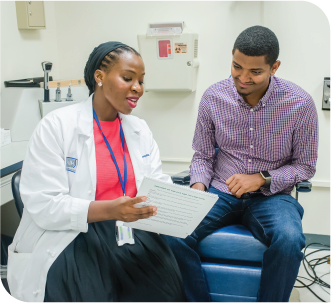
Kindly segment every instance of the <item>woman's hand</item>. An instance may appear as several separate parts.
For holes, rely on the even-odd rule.
[[[136,221],[140,219],[148,218],[156,215],[157,208],[155,206],[151,206],[139,208],[135,208],[134,204],[146,201],[147,197],[142,196],[140,197],[131,198],[127,196],[123,196],[118,198],[114,200],[98,201],[92,201],[89,206],[88,217],[87,223],[109,220],[118,220],[126,222],[131,222]]]
[[[151,217],[156,214],[157,207],[153,206],[138,208],[135,207],[135,204],[146,201],[147,197],[142,196],[140,197],[131,198],[127,196],[123,196],[116,199],[112,201],[112,214],[114,217],[114,219],[126,222],[132,222],[137,220]]]

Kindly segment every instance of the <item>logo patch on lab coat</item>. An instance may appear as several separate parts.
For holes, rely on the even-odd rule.
[[[66,160],[66,170],[72,172],[76,173],[76,169],[78,164],[78,160],[74,158],[70,157],[67,157]]]

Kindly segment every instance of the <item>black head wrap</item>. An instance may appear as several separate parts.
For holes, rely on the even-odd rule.
[[[89,89],[89,95],[90,95],[94,92],[94,88],[96,84],[96,82],[94,78],[94,74],[96,70],[100,67],[102,61],[107,54],[120,47],[128,47],[127,45],[120,42],[114,41],[108,41],[110,42],[103,43],[96,47],[94,49],[90,55],[85,67],[84,72],[84,76],[85,82]]]

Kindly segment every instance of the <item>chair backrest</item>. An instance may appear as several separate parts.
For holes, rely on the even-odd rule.
[[[24,206],[20,196],[19,187],[21,175],[21,170],[19,170],[13,175],[11,183],[12,185],[12,191],[16,207],[18,213],[20,217],[22,217],[23,209]]]

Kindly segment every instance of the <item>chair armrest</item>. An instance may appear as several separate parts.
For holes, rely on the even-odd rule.
[[[174,175],[171,177],[173,182],[177,184],[186,184],[190,182],[189,170],[188,170],[181,172],[175,175]]]
[[[312,187],[312,183],[308,181],[301,181],[303,182],[299,182],[294,186],[296,186],[296,190],[299,192],[310,192]]]
[[[189,170],[185,170],[187,171],[184,171],[174,175],[171,177],[173,182],[177,184],[187,184],[191,181],[190,180]],[[298,192],[310,192],[312,187],[312,183],[308,181],[301,181],[303,182],[299,182],[295,185]]]

